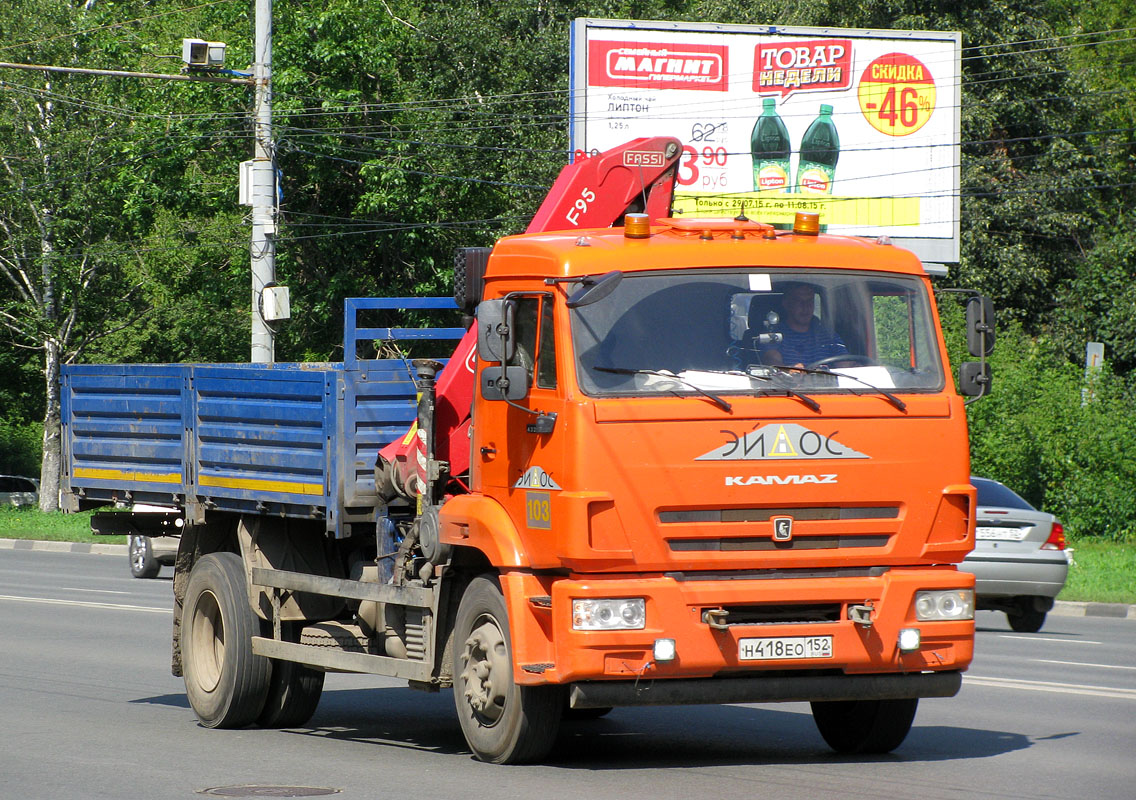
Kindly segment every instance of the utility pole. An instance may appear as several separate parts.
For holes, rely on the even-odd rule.
[[[252,234],[250,248],[252,281],[251,326],[251,363],[272,363],[274,359],[274,333],[264,319],[264,287],[275,284],[275,248],[277,195],[272,132],[272,99],[271,76],[272,50],[272,0],[255,0],[254,69],[255,98],[254,103],[254,153],[251,169]]]

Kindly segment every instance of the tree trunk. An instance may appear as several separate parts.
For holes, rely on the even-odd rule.
[[[61,467],[61,421],[60,398],[60,356],[58,347],[55,342],[50,340],[46,343],[44,368],[46,399],[46,410],[44,419],[43,452],[40,481],[39,506],[41,511],[50,512],[59,510]]]

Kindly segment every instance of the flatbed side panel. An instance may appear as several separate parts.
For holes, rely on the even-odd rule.
[[[267,370],[234,365],[198,366],[193,368],[194,422],[196,459],[194,480],[198,496],[219,509],[278,512],[307,516],[323,516],[329,505],[334,477],[330,474],[335,435],[333,392],[336,371],[283,366]]]
[[[126,499],[127,490],[141,498],[168,500],[184,491],[187,469],[188,367],[176,365],[77,365],[64,368],[63,381],[64,466],[63,485],[66,492],[79,492],[94,500]]]
[[[412,367],[398,359],[360,362],[358,371],[345,372],[343,430],[346,446],[341,473],[345,479],[343,503],[345,507],[369,506],[375,502],[374,469],[378,451],[393,440],[404,437],[416,418],[416,385]]]
[[[346,509],[370,508],[377,500],[374,483],[374,468],[379,450],[394,441],[406,437],[417,416],[417,375],[409,358],[362,359],[356,356],[359,343],[382,344],[401,350],[401,343],[445,340],[458,341],[465,335],[465,328],[439,327],[365,327],[360,315],[371,312],[412,312],[434,316],[457,310],[456,302],[450,297],[396,297],[392,298],[345,298],[344,365],[340,434],[344,444],[338,469],[343,481],[340,507]],[[437,359],[445,365],[449,359]]]

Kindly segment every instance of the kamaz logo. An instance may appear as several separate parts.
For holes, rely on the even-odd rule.
[[[825,484],[837,484],[837,474],[806,474],[800,475],[795,474],[791,475],[777,475],[725,476],[725,486],[778,485]]]

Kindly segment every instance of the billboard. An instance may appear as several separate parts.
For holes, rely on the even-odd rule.
[[[586,19],[577,19],[573,24],[570,133],[573,158],[582,158],[640,136],[674,136],[684,143],[675,200],[675,216],[734,216],[742,210],[753,219],[788,227],[799,209],[817,211],[828,232],[868,236],[885,235],[916,252],[925,263],[958,262],[960,155],[960,34],[951,32],[863,30]]]

